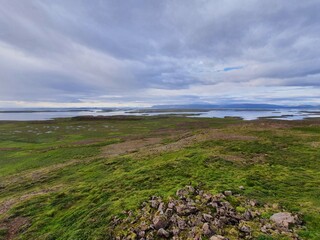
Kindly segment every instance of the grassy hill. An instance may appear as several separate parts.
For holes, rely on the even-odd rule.
[[[204,189],[213,193],[229,190],[257,200],[262,203],[279,204],[290,211],[302,213],[305,225],[299,234],[304,239],[320,239],[320,120],[288,121],[263,120],[255,121],[244,121],[232,118],[220,119],[206,119],[165,116],[161,117],[104,117],[98,118],[82,117],[49,121],[27,122],[0,122],[0,239],[108,239],[108,228],[111,217],[125,210],[135,209],[152,195],[162,196],[164,199],[175,194],[176,190],[188,184],[203,184]],[[238,186],[243,186],[245,190],[240,190]]]

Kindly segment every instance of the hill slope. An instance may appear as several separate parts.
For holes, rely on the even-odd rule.
[[[287,122],[282,121],[264,120],[247,122],[236,119],[196,119],[180,117],[116,117],[94,118],[79,117],[79,118],[37,122],[0,122],[0,239],[107,239],[111,218],[124,210],[137,209],[141,203],[153,195],[161,196],[164,200],[175,194],[176,190],[190,183],[194,185],[202,184],[205,190],[215,194],[225,190],[239,192],[239,186],[243,186],[242,195],[262,203],[279,204],[290,211],[302,213],[305,226],[299,233],[303,239],[320,239],[320,233],[320,163],[320,120],[310,120]]]

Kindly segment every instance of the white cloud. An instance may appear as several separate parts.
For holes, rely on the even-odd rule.
[[[91,2],[71,0],[43,1],[27,1],[11,0],[3,3],[0,10],[0,73],[0,105],[6,105],[8,101],[17,105],[79,105],[83,104],[146,105],[165,103],[189,103],[193,101],[255,101],[307,103],[316,103],[320,86],[320,34],[320,3],[316,0],[304,2],[296,0],[289,2],[273,0],[265,2],[254,0],[240,2],[235,0],[219,1],[166,1],[129,1],[125,3],[117,1],[97,1]],[[223,71],[227,68],[236,68],[231,71]]]

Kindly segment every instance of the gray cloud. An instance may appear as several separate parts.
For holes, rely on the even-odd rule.
[[[277,102],[290,99],[294,103],[309,102],[316,103],[318,98],[317,91],[320,87],[320,14],[320,4],[318,0],[268,1],[249,0],[240,2],[235,0],[202,1],[180,0],[149,1],[143,0],[115,1],[37,0],[24,1],[14,0],[3,0],[0,7],[0,73],[0,101],[51,102],[65,102],[82,103],[91,102],[152,104],[163,103],[238,101],[253,101],[253,92],[259,92],[254,100]]]

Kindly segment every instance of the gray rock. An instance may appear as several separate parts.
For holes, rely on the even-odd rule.
[[[169,208],[167,208],[165,212],[165,215],[169,217],[171,217],[173,214],[173,209]]]
[[[250,210],[246,210],[244,214],[243,213],[243,217],[246,219],[244,220],[250,220],[254,217],[253,216]]]
[[[266,233],[268,232],[268,230],[266,226],[264,224],[260,229],[261,232]]]
[[[195,191],[194,187],[193,187],[189,185],[190,186],[186,186],[186,190],[187,189],[189,193],[194,193]]]
[[[158,236],[168,238],[170,236],[169,232],[168,232],[162,228],[160,228],[157,232],[157,234]]]
[[[180,229],[176,227],[175,226],[172,230],[173,235],[176,236],[180,233]]]
[[[155,199],[151,199],[153,200],[150,200],[151,206],[153,208],[158,208],[159,204],[159,201]]]
[[[189,221],[188,222],[189,226],[193,226],[191,227],[202,225],[203,221],[201,220],[203,219],[201,215],[202,214],[198,215],[200,214],[196,215],[192,215],[189,217]]]
[[[204,235],[209,236],[213,233],[212,232],[208,223],[204,223],[202,227],[202,231]]]
[[[171,201],[168,203],[168,208],[173,209],[175,207],[175,203]]]
[[[181,198],[187,196],[189,192],[188,191],[187,189],[179,189],[178,191],[177,189],[176,195]]]
[[[141,231],[145,231],[149,229],[149,227],[147,223],[143,222],[142,222],[139,227]]]
[[[155,216],[153,220],[153,222],[155,229],[165,228],[168,224],[168,218],[167,220],[166,216],[162,215],[157,215],[159,216]]]
[[[177,221],[179,218],[176,214],[173,214],[170,218],[170,222],[174,225],[176,225]]]
[[[259,204],[258,203],[256,200],[250,200],[249,203],[253,208],[255,206]]]
[[[215,202],[212,202],[208,203],[208,205],[213,207],[214,208],[218,208],[219,207],[217,202],[213,201]]]
[[[185,205],[181,204],[175,206],[175,211],[176,209],[177,214],[181,215],[185,209],[187,207]]]
[[[242,232],[246,233],[250,233],[251,231],[250,227],[249,227],[245,225],[241,226],[239,230]]]
[[[160,202],[158,207],[158,211],[162,213],[163,213],[164,209],[164,203],[162,202]]]
[[[289,228],[291,224],[292,225],[296,223],[296,219],[295,218],[291,213],[287,212],[282,212],[274,214],[270,217],[270,220],[274,222],[279,226],[287,228]]]
[[[176,205],[175,208],[178,215],[185,216],[190,214],[195,213],[197,212],[197,208],[194,206],[190,205],[178,204],[180,205]]]
[[[225,238],[223,236],[219,235],[215,235],[211,237],[210,240],[225,240]]]
[[[204,213],[203,215],[203,219],[207,222],[210,222],[213,218],[214,217],[209,214]]]
[[[143,238],[145,235],[145,231],[140,231],[138,234],[139,237]]]
[[[225,191],[224,194],[226,196],[231,196],[232,195],[232,191]]]
[[[210,201],[212,199],[212,195],[207,193],[205,193],[204,192],[203,197],[206,201]]]
[[[272,225],[271,224],[267,224],[264,226],[268,229],[272,229]]]
[[[187,226],[186,222],[184,220],[180,219],[178,219],[177,222],[178,228],[181,230],[185,229]]]

